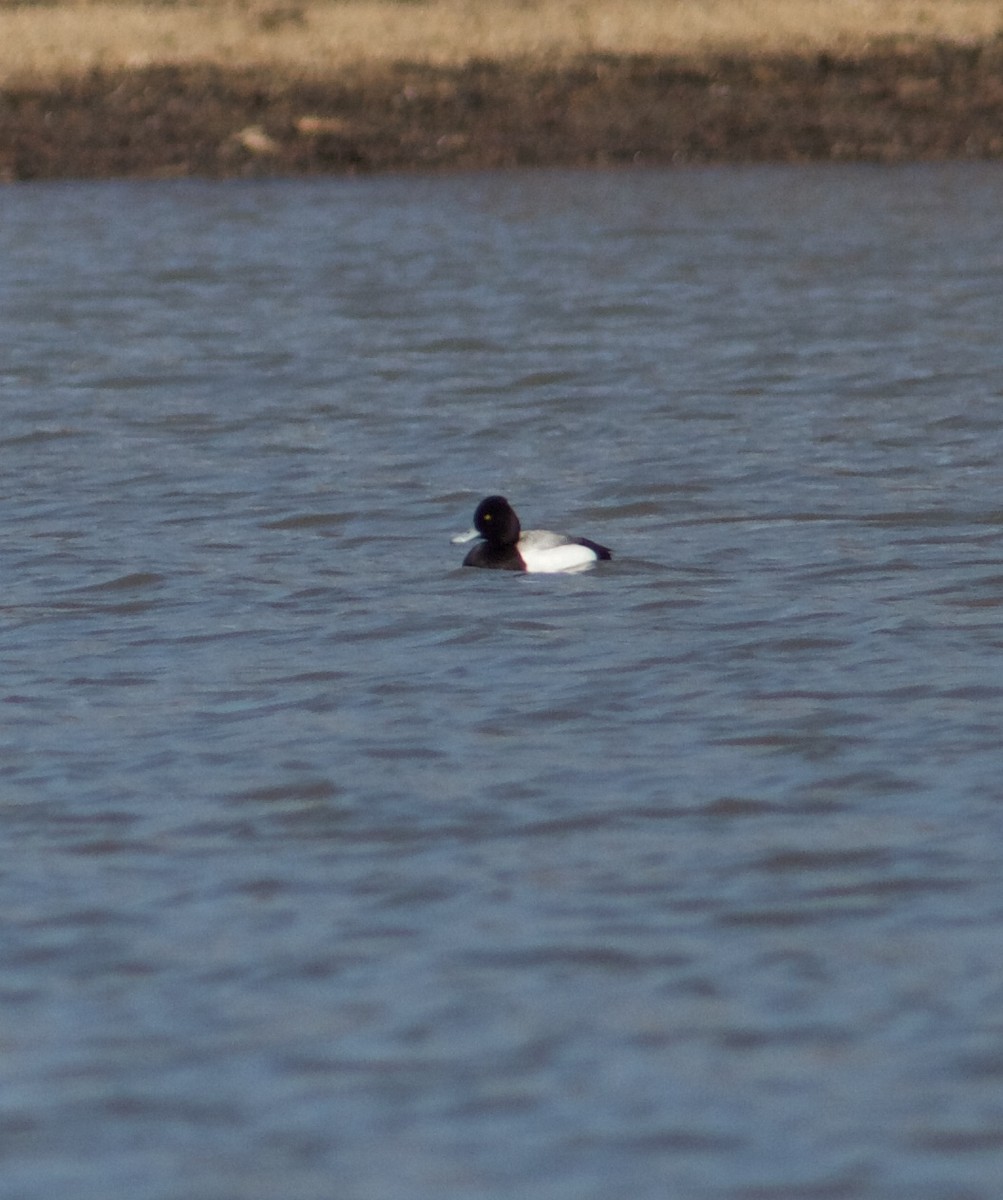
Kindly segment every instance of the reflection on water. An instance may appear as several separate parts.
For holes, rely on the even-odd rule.
[[[1001,954],[1000,671],[1003,227],[998,166],[510,175],[308,183],[24,186],[1,194],[4,552],[2,736],[3,1174],[9,1196],[296,1198],[597,1197],[625,1191],[644,1197],[995,1197],[998,1191]],[[509,494],[527,525],[589,530],[615,559],[574,578],[466,571],[449,538],[489,491]]]

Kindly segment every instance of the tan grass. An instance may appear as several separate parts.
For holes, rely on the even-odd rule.
[[[1003,30],[1003,3],[998,0],[430,0],[414,3],[385,0],[208,0],[195,4],[166,5],[138,0],[67,0],[53,5],[0,8],[0,82],[81,73],[90,69],[212,62],[226,66],[266,66],[301,75],[401,60],[456,66],[475,58],[561,60],[583,53],[698,53],[728,49],[754,52],[857,48],[888,38],[933,37],[965,42],[985,41]]]

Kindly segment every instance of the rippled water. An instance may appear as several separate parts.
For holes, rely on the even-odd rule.
[[[3,607],[0,887],[0,1195],[18,1200],[176,1200],[609,1200],[996,1199],[1003,1166],[1003,552],[1003,169],[768,168],[591,175],[556,173],[289,183],[23,186],[0,191]],[[613,546],[616,560],[580,577],[465,571],[450,535],[467,527],[478,498],[505,492],[528,524],[564,528]]]

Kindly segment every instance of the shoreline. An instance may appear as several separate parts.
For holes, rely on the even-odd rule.
[[[58,80],[20,80],[0,87],[0,182],[56,179],[281,177],[543,166],[585,167],[762,162],[897,162],[1003,158],[1003,36],[976,43],[910,38],[856,50],[770,53],[628,54],[591,53],[560,61],[476,59],[458,66],[400,62],[362,65],[306,76],[261,66],[176,65],[94,70]]]

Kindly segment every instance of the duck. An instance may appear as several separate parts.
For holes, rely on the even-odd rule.
[[[611,560],[612,554],[608,548],[586,538],[569,536],[545,530],[523,530],[516,512],[505,497],[494,494],[482,500],[475,510],[472,530],[452,538],[453,544],[463,544],[477,538],[481,539],[466,555],[462,566],[540,573],[567,573],[585,570],[600,560]]]

